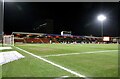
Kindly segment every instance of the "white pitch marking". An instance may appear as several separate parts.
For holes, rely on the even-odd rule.
[[[0,50],[11,49],[13,48],[10,47],[0,47]]]
[[[59,77],[54,79],[64,79],[70,77],[68,76],[63,76]]]
[[[0,52],[0,65],[1,65],[14,61],[19,59],[24,58],[24,56],[20,54],[16,51],[9,51],[5,52]]]
[[[46,62],[59,68],[66,71],[79,77],[84,77],[82,78],[89,79],[87,77],[76,72],[62,66],[50,61],[46,59],[41,57],[29,52],[18,47],[13,46],[16,48],[24,52],[37,58]]]
[[[72,55],[85,54],[97,53],[108,52],[115,51],[119,51],[117,50],[106,50],[102,51],[96,51],[88,52],[76,53],[69,53],[63,54],[59,54],[47,55],[46,55],[42,57],[46,57],[57,56],[61,56]]]

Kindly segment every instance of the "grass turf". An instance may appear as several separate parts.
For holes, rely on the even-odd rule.
[[[45,58],[47,59],[65,67],[75,71],[79,73],[83,74],[88,77],[117,77],[118,75],[118,55],[117,51],[112,51],[108,52],[99,53],[87,54],[71,55],[65,56],[54,57],[49,57]],[[69,76],[74,77],[75,75],[60,69],[45,62],[27,54],[15,48],[13,49],[19,52],[25,56],[25,58],[20,60],[16,61],[3,65],[3,77],[58,77],[66,75]],[[15,45],[30,52],[39,56],[42,56],[56,54],[73,53],[80,52],[80,53],[84,52],[95,51],[112,50],[116,50],[118,49],[118,45],[116,44],[23,44],[19,45]]]

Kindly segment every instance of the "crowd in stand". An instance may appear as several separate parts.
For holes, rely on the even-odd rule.
[[[95,44],[108,43],[117,43],[117,41],[109,40],[111,41],[104,42],[102,38],[92,38],[78,37],[80,38],[76,37],[71,37],[73,38],[69,37],[58,37],[60,38],[56,37],[58,38],[54,37],[42,37],[40,38],[27,38],[19,39],[15,39],[15,42],[19,42],[28,43],[57,43],[70,44],[78,44],[76,43],[87,44],[94,43]]]

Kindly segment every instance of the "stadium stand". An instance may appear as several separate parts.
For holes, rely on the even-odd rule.
[[[87,36],[77,36],[73,35],[69,36],[64,36],[56,34],[51,34],[37,33],[33,33],[19,32],[13,32],[13,34],[15,38],[15,43],[19,42],[26,43],[51,43],[49,42],[56,43],[69,43],[67,44],[72,43],[83,43],[81,44],[85,43],[89,43],[87,44],[92,43],[98,44],[105,43],[118,43],[118,37],[110,37],[110,40],[108,41],[103,41],[103,38],[101,37]]]

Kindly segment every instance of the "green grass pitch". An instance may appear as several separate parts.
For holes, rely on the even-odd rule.
[[[84,75],[88,77],[117,77],[118,75],[118,45],[116,44],[18,44],[14,45],[16,46],[34,54],[38,56],[40,56],[48,60],[60,65],[76,72]],[[15,50],[25,56],[25,58],[6,64],[2,66],[2,76],[5,77],[59,77],[63,76],[76,77],[76,75],[70,73],[57,67],[50,64],[44,61],[34,57],[24,52],[13,47],[12,51],[13,50]],[[110,50],[108,52],[104,52],[106,50]],[[95,52],[93,53],[85,53],[87,52]],[[61,56],[55,56],[59,54]],[[100,51],[104,51],[102,52],[98,52]],[[64,55],[65,53],[67,55]],[[117,51],[112,51],[115,50]],[[76,53],[78,54],[73,54]],[[8,51],[7,49],[6,51]],[[62,53],[63,55],[61,55]]]

